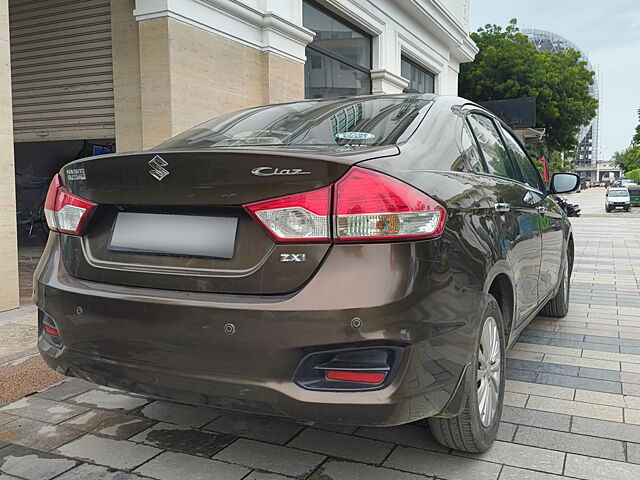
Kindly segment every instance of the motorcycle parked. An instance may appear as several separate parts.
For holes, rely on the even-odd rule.
[[[557,197],[556,201],[560,207],[564,210],[568,217],[579,217],[581,213],[581,207],[577,204],[572,204],[567,201],[567,196]]]

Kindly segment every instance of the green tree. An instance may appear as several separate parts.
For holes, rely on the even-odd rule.
[[[636,126],[635,133],[632,139],[632,145],[636,146],[640,146],[640,107],[637,112],[638,116],[638,125]]]
[[[625,150],[619,151],[614,153],[612,159],[616,164],[622,168],[624,172],[628,172],[636,169],[640,169],[640,145],[632,145]]]
[[[637,184],[640,184],[640,169],[636,169],[626,172],[625,177],[629,179],[635,180]]]
[[[598,103],[588,92],[593,82],[594,73],[587,68],[587,63],[580,58],[580,53],[572,49],[567,52],[539,52],[518,29],[516,20],[512,19],[505,29],[497,25],[487,25],[470,35],[480,49],[473,62],[462,64],[459,79],[460,95],[475,101],[482,101],[528,97],[536,97],[536,126],[546,128],[545,144],[550,151],[572,151],[577,145],[576,137],[581,126],[587,124],[595,115]]]

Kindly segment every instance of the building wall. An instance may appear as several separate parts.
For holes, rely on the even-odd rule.
[[[16,308],[19,302],[17,259],[16,215],[15,208],[15,187],[13,141],[12,110],[9,33],[8,4],[7,0],[1,0],[0,5],[0,311]]]

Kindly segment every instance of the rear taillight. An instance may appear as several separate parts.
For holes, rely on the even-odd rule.
[[[442,233],[446,219],[446,211],[440,204],[424,193],[399,180],[380,173],[353,166],[348,173],[333,185],[317,190],[253,203],[244,206],[277,242],[328,242],[332,239],[336,242],[359,242],[422,239],[438,236]],[[329,231],[333,224],[333,236]],[[333,205],[329,204],[333,196]]]
[[[374,240],[415,239],[440,235],[444,227],[446,213],[443,207],[429,196],[399,180],[377,172],[355,167],[335,184],[334,193],[335,240],[344,242]]]
[[[331,186],[304,193],[291,195],[274,199],[252,203],[244,206],[247,211],[260,222],[277,242],[328,242],[330,238],[330,226],[329,222],[331,191]]]
[[[46,219],[48,225],[51,230],[73,235],[81,235],[98,205],[71,193],[63,186],[60,175],[56,174],[53,179],[48,190],[45,202],[44,209]]]

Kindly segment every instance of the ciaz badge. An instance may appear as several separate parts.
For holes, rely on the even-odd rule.
[[[302,253],[301,254],[297,254],[283,253],[285,254],[280,254],[280,261],[283,262],[302,262],[306,261],[306,254]]]
[[[251,170],[251,174],[258,176],[270,176],[293,175],[306,175],[312,173],[299,168],[289,169],[281,169],[270,167],[264,166],[262,167],[258,167]]]

